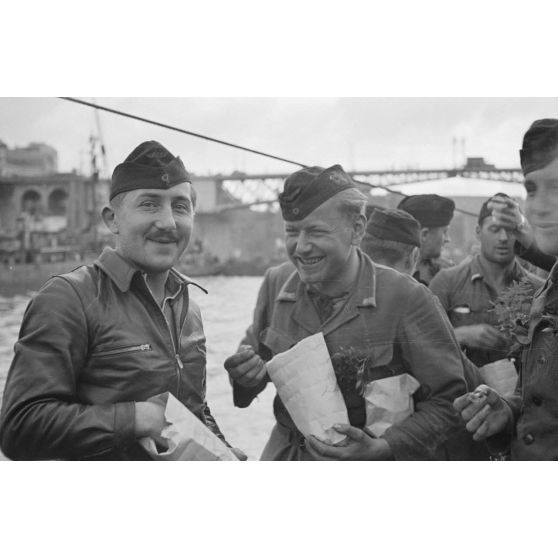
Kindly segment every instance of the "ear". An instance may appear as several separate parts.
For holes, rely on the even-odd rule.
[[[480,240],[481,227],[478,223],[475,228],[475,231],[477,239]]]
[[[420,248],[416,246],[415,246],[411,252],[408,257],[408,261],[409,273],[411,276],[416,270],[417,265],[419,260],[420,252]]]
[[[365,234],[366,230],[366,216],[361,214],[354,220],[352,228],[352,233],[351,244],[354,245],[359,246]]]
[[[423,244],[430,231],[431,230],[427,227],[423,227],[420,231],[420,236],[421,244]]]
[[[119,233],[118,227],[115,210],[109,206],[105,206],[102,211],[102,218],[105,224],[110,231],[115,235]]]

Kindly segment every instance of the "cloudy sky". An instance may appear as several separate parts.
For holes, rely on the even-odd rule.
[[[350,98],[101,98],[81,97],[99,104],[307,164],[329,165],[339,163],[351,170],[415,167],[451,167],[464,156],[479,156],[500,167],[518,167],[518,147],[523,134],[534,119],[558,114],[558,98]],[[60,171],[78,170],[89,173],[88,136],[99,134],[93,109],[56,98],[40,97],[36,98],[0,98],[0,139],[10,146],[23,146],[34,141],[47,143],[58,149]],[[297,167],[100,111],[100,131],[106,148],[109,173],[138,143],[147,139],[156,139],[181,156],[189,170],[197,174],[224,173],[239,170],[247,173],[290,171]]]

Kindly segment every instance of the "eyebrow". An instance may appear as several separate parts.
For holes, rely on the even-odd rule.
[[[162,197],[165,197],[160,194],[154,193],[143,193],[138,196],[137,200],[149,198],[150,199],[156,199],[158,200],[164,198]],[[191,203],[192,203],[192,200],[188,197],[181,194],[172,198],[171,201],[185,201]]]

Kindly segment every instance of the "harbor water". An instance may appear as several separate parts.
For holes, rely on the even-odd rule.
[[[262,277],[235,277],[214,276],[196,278],[196,282],[209,291],[207,295],[194,287],[189,290],[201,309],[207,341],[207,399],[212,413],[229,442],[233,445],[242,449],[251,460],[258,459],[273,426],[272,401],[275,391],[271,385],[246,409],[234,408],[232,400],[232,392],[223,363],[226,358],[236,350],[246,328],[250,324],[253,310]],[[6,377],[13,355],[13,346],[17,339],[20,325],[26,305],[30,299],[30,295],[16,295],[12,297],[0,297],[0,393],[3,392]]]

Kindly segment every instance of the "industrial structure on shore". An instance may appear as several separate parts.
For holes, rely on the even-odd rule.
[[[76,172],[58,172],[57,151],[44,143],[33,143],[26,147],[10,148],[0,140],[0,268],[13,270],[24,264],[47,267],[56,262],[78,262],[94,257],[111,239],[100,219],[100,211],[108,199],[109,181],[98,177],[98,171],[88,177]],[[276,201],[285,176],[281,174],[253,175],[236,172],[230,175],[193,176],[193,184],[197,192],[196,224],[194,236],[182,263],[184,272],[193,275],[216,273],[242,274],[263,272],[265,268],[284,259],[283,227]],[[395,207],[401,198],[401,193],[385,193],[387,189],[420,182],[452,178],[457,176],[503,182],[522,182],[520,169],[497,169],[480,158],[469,158],[461,169],[419,170],[415,169],[351,172],[373,204],[386,207]],[[445,195],[453,198],[461,212],[456,212],[451,228],[453,256],[458,260],[469,252],[474,234],[475,216],[488,193],[481,196],[456,196],[448,190]]]

